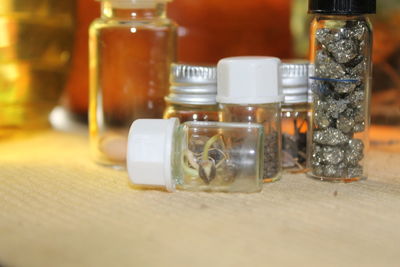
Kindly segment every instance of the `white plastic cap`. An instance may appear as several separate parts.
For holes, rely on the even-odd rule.
[[[283,96],[281,90],[280,67],[280,59],[273,57],[231,57],[229,58],[225,58],[219,61],[217,67],[217,79],[218,83],[217,98],[217,102],[221,103],[242,104],[254,104],[275,103],[283,101]]]
[[[130,129],[128,138],[127,159],[127,167],[129,178],[133,184],[139,185],[156,186],[160,186],[164,187],[169,191],[175,191],[175,184],[172,178],[171,171],[171,159],[173,139],[174,133],[179,124],[179,119],[172,118],[167,120],[159,119],[139,119],[133,122]]]

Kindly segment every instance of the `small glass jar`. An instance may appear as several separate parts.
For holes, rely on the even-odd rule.
[[[182,190],[199,191],[234,192],[258,192],[262,190],[263,156],[263,127],[259,124],[210,122],[186,122],[180,125],[178,119],[173,118],[166,120],[144,119],[136,120],[131,126],[128,143],[127,166],[130,179],[134,185],[161,187],[169,191],[173,191],[177,188]]]
[[[290,61],[282,63],[281,68],[282,84],[284,99],[282,105],[281,123],[282,127],[282,167],[286,170],[296,172],[305,170],[307,166],[307,140],[308,118],[308,114],[310,110],[310,105],[308,102],[308,70],[309,66],[308,62],[300,61]]]
[[[280,82],[280,61],[278,58],[266,57],[233,57],[220,60],[218,64],[218,85],[217,100],[220,110],[220,121],[227,122],[261,123],[264,127],[264,170],[263,177],[264,182],[272,182],[280,179],[281,175],[281,106],[282,96]]]
[[[309,162],[310,168],[309,176],[323,181],[351,182],[366,178],[367,174],[365,161],[369,145],[368,132],[370,117],[369,113],[371,89],[371,61],[372,29],[366,14],[375,12],[375,1],[346,0],[330,2],[318,0],[312,0],[310,4],[309,12],[316,14],[311,27],[311,61],[314,65],[314,72],[311,76],[312,81],[311,87],[313,106],[309,139],[310,145]]]
[[[125,168],[126,154],[126,145],[129,126],[136,118],[161,118],[164,110],[164,98],[168,92],[169,80],[168,82],[170,64],[175,60],[175,49],[176,27],[174,23],[166,17],[166,0],[151,0],[137,1],[115,0],[101,0],[102,13],[101,18],[95,20],[90,27],[90,95],[89,122],[91,150],[94,160],[104,165],[121,168]]]
[[[174,117],[178,118],[180,122],[193,121],[218,121],[218,107],[216,101],[216,93],[217,89],[216,80],[216,70],[215,66],[199,66],[173,63],[171,66],[170,83],[170,94],[165,98],[167,105],[163,118],[166,119]]]

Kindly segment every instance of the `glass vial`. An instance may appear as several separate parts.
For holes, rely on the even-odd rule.
[[[199,66],[173,63],[171,66],[170,81],[170,94],[165,98],[167,105],[163,118],[166,119],[174,117],[178,118],[180,122],[193,121],[218,121],[218,107],[216,103],[216,90],[217,92],[216,70],[216,66]]]
[[[281,66],[282,88],[284,99],[282,105],[281,123],[282,127],[282,167],[286,170],[295,172],[305,170],[307,166],[307,140],[308,118],[308,113],[310,110],[310,105],[308,102],[308,73],[309,63],[304,61],[297,61],[293,61],[283,62]]]
[[[128,143],[127,166],[130,179],[134,185],[155,186],[160,187],[173,192],[176,188],[193,191],[244,192],[258,192],[262,190],[263,154],[263,127],[259,124],[208,122],[186,122],[180,125],[178,119],[172,118],[167,120],[145,119],[136,120],[131,126]]]
[[[126,158],[126,145],[129,127],[133,120],[140,118],[161,118],[164,110],[164,98],[168,91],[169,66],[175,59],[175,25],[166,16],[166,0],[142,0],[138,1],[112,0],[102,0],[101,5],[102,16],[93,22],[90,29],[90,97],[89,120],[91,151],[95,160],[103,165],[124,168]]]
[[[220,121],[229,122],[261,123],[264,127],[264,172],[263,174],[264,182],[271,182],[280,178],[281,174],[281,103],[282,99],[280,75],[280,61],[278,58],[266,57],[233,57],[220,60],[217,67],[217,78],[218,82],[217,99],[220,110]]]
[[[313,106],[309,139],[311,146],[309,157],[310,161],[310,169],[309,176],[320,180],[344,182],[356,181],[367,177],[365,161],[369,145],[368,132],[370,117],[369,113],[371,89],[371,61],[372,29],[366,14],[375,13],[375,1],[353,0],[330,1],[310,0],[309,12],[316,14],[311,26],[311,61],[314,65],[314,72],[311,76],[311,86]]]

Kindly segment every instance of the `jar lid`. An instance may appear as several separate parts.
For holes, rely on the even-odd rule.
[[[197,65],[179,64],[173,63],[171,64],[170,81],[170,93],[165,99],[167,102],[177,104],[204,105],[216,105],[217,81],[216,67],[211,65]]]
[[[252,56],[246,57],[231,57],[222,59],[218,63],[218,87],[217,102],[229,104],[258,104],[277,103],[283,100],[281,89],[280,72],[279,67],[281,62],[280,59],[274,57]]]
[[[330,0],[309,0],[309,13],[329,14],[336,15],[346,15],[369,14],[376,14],[376,0],[334,0],[336,1]]]
[[[159,119],[139,119],[134,121],[129,129],[127,152],[127,169],[129,178],[134,185],[160,186],[169,191],[175,191],[175,184],[171,174],[173,142],[174,134],[179,125],[179,121],[176,117],[167,120]]]
[[[304,103],[308,102],[308,78],[309,62],[300,60],[292,60],[288,61],[283,61],[281,65],[281,69],[282,89],[284,97],[284,103]]]

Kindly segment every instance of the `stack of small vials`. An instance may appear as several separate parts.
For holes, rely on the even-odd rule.
[[[375,13],[375,1],[347,0],[331,2],[320,0],[310,0],[309,12],[315,14],[311,29],[311,52],[310,63],[303,61],[282,61],[277,58],[260,56],[223,58],[219,61],[217,66],[211,66],[170,63],[171,57],[162,59],[156,66],[170,66],[169,93],[165,98],[164,119],[156,119],[160,115],[142,116],[134,121],[128,133],[128,126],[132,121],[129,115],[130,105],[121,99],[121,109],[113,109],[118,102],[106,101],[107,93],[102,86],[98,66],[93,69],[98,78],[92,88],[91,119],[91,145],[98,162],[116,167],[126,167],[132,182],[138,185],[162,187],[170,191],[177,189],[198,191],[241,192],[259,192],[264,184],[280,180],[283,171],[294,173],[304,173],[319,180],[349,182],[363,179],[367,177],[364,159],[368,149],[369,108],[371,85],[371,55],[372,31],[366,14]],[[133,8],[144,11],[165,7],[165,1],[149,0],[136,4]],[[128,8],[119,0],[113,0],[102,6],[116,13]],[[145,86],[154,87],[153,95],[159,97],[156,92],[165,81],[165,72],[158,72],[158,83],[150,82]],[[155,99],[141,104],[140,109],[157,110]],[[150,66],[142,75],[154,74]],[[156,22],[164,16],[151,18]],[[131,101],[136,101],[135,96],[129,96]],[[134,32],[141,30],[138,24]]]

